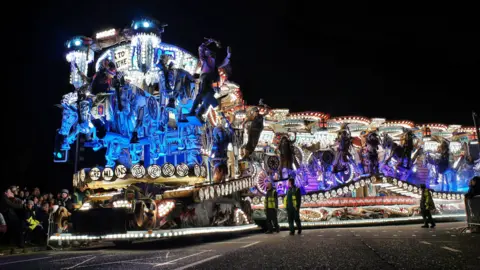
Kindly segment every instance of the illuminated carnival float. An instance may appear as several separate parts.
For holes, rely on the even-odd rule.
[[[141,19],[124,29],[113,29],[97,33],[95,38],[77,36],[68,41],[66,58],[71,68],[70,82],[76,90],[63,96],[61,104],[63,116],[57,136],[54,154],[56,160],[66,157],[70,148],[82,135],[85,139],[84,146],[106,152],[103,166],[79,169],[74,175],[73,184],[76,191],[86,195],[83,203],[72,215],[72,225],[65,233],[54,235],[50,239],[101,239],[117,241],[249,230],[266,218],[263,209],[266,183],[272,181],[279,194],[279,220],[285,226],[286,218],[283,203],[287,179],[292,176],[302,192],[301,218],[307,226],[350,224],[370,224],[420,219],[419,213],[420,183],[433,189],[439,218],[456,218],[464,216],[463,197],[460,192],[466,187],[468,178],[479,173],[478,141],[475,128],[453,125],[433,124],[417,125],[410,121],[388,121],[384,119],[355,116],[333,117],[321,112],[291,112],[287,109],[273,109],[261,102],[257,105],[246,105],[239,86],[227,78],[231,70],[228,64],[218,68],[217,78],[212,86],[215,102],[204,97],[199,112],[191,109],[199,92],[202,76],[198,57],[181,48],[163,42],[161,38],[165,26],[154,20]],[[261,131],[255,139],[253,125],[257,118],[263,122]],[[102,75],[105,89],[99,92],[94,86]],[[89,66],[93,66],[96,76],[88,77]],[[218,41],[208,40],[203,44],[210,43],[220,46]]]

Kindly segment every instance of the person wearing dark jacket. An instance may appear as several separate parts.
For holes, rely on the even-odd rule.
[[[480,195],[480,176],[476,176],[472,178],[469,183],[469,188],[466,194],[465,193],[465,198],[472,198],[476,196]]]
[[[41,208],[36,210],[36,217],[37,219],[45,230],[48,228],[49,222],[49,203],[47,202],[43,202]]]
[[[472,226],[471,223],[475,223],[476,222],[472,222],[472,218],[476,215],[472,215],[472,208],[473,198],[477,196],[480,196],[480,177],[478,176],[474,176],[469,182],[469,188],[467,192],[464,197],[465,197],[465,201],[464,199],[465,205],[467,220],[467,222],[470,228]]]
[[[273,233],[273,228],[278,233],[280,230],[277,217],[278,203],[278,198],[276,189],[273,186],[271,182],[267,182],[267,190],[265,199],[265,203],[264,207],[266,215],[267,227],[268,231],[265,233]],[[273,227],[272,225],[273,222]]]
[[[69,192],[67,189],[63,189],[61,192],[61,198],[58,202],[58,205],[61,206],[65,207],[69,212],[72,212],[74,208],[73,207],[73,203],[71,199],[69,197]]]
[[[14,198],[14,194],[9,187],[1,196],[0,205],[0,211],[3,215],[5,219],[8,228],[6,238],[8,238],[11,243],[15,242],[15,244],[21,248],[25,247],[24,246],[24,241],[21,221],[18,216],[17,211],[22,211],[24,207],[20,204],[13,203],[11,200]]]
[[[431,191],[427,189],[425,184],[421,184],[420,186],[422,194],[421,193],[420,207],[422,214],[423,219],[425,224],[421,227],[424,228],[429,228],[428,223],[432,224],[431,225],[430,228],[434,228],[436,226],[431,214],[431,210],[435,210],[435,205],[433,199],[432,193]]]
[[[284,198],[284,204],[286,208],[287,212],[289,227],[290,231],[290,235],[294,235],[295,229],[293,224],[295,220],[295,222],[298,230],[298,234],[301,234],[302,228],[299,214],[301,203],[301,193],[299,188],[295,186],[295,182],[294,178],[290,177],[288,181],[289,188],[285,197]]]

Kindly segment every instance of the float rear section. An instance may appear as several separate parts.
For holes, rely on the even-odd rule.
[[[416,124],[410,121],[389,121],[385,119],[356,116],[335,117],[319,112],[292,113],[287,109],[272,109],[261,100],[255,105],[246,105],[239,85],[229,80],[231,51],[217,40],[206,39],[200,44],[198,56],[176,46],[164,43],[161,36],[167,26],[151,19],[140,19],[123,29],[111,29],[96,34],[94,38],[76,36],[66,43],[66,57],[71,69],[71,83],[76,90],[63,96],[60,106],[63,115],[56,139],[54,161],[63,162],[80,153],[70,148],[77,142],[82,146],[105,151],[105,162],[100,166],[76,169],[73,180],[78,207],[71,216],[58,216],[58,233],[51,236],[49,240],[101,240],[118,241],[246,231],[255,229],[265,221],[264,198],[266,182],[272,182],[279,195],[279,222],[285,222],[286,218],[283,203],[288,178],[294,179],[302,194],[301,218],[306,226],[367,225],[416,221],[421,219],[419,213],[420,183],[434,190],[437,219],[456,219],[465,217],[462,192],[471,176],[480,174],[478,131],[471,127],[437,124]]]

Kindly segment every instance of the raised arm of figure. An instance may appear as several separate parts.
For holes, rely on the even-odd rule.
[[[230,64],[231,50],[231,49],[228,45],[227,50],[227,55],[220,66],[219,67],[219,68],[223,68],[229,65]]]
[[[205,51],[207,46],[213,42],[213,40],[212,39],[208,39],[200,45],[198,49],[199,54],[199,58],[201,61],[205,61],[206,60]]]

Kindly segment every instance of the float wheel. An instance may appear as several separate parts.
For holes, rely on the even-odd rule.
[[[156,225],[157,219],[157,207],[155,203],[152,199],[148,199],[146,202],[149,210],[147,214],[146,212],[145,229],[154,229]]]
[[[267,159],[267,165],[270,170],[274,170],[274,171],[279,169],[280,165],[280,161],[278,157],[276,156],[268,156]]]
[[[143,228],[146,222],[146,218],[145,209],[146,206],[144,202],[142,201],[138,201],[140,202],[136,202],[134,212],[134,219],[135,225],[139,228]]]

